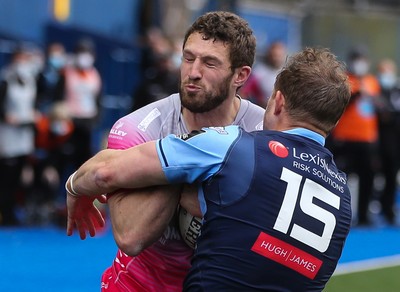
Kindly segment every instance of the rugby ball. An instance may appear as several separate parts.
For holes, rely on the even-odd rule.
[[[201,232],[202,222],[202,218],[196,217],[191,215],[187,210],[180,206],[179,209],[179,227],[181,236],[184,241],[187,245],[193,249],[197,248],[196,247],[197,239]]]

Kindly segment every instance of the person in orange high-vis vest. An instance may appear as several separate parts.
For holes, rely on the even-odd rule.
[[[358,225],[367,225],[371,224],[368,214],[369,203],[373,193],[374,188],[373,181],[375,173],[373,162],[379,135],[378,128],[377,108],[380,101],[380,86],[376,77],[369,73],[369,62],[365,53],[361,51],[353,51],[350,55],[348,67],[349,71],[349,80],[352,92],[352,98],[347,108],[341,118],[338,124],[332,133],[333,151],[337,155],[342,157],[343,167],[347,173],[353,173],[357,175],[359,180],[357,212],[353,212],[357,215],[356,221]]]
[[[58,100],[64,100],[74,124],[74,131],[71,138],[73,153],[71,159],[72,167],[77,167],[92,156],[92,133],[95,125],[98,121],[99,111],[99,103],[102,92],[102,79],[97,69],[94,65],[95,61],[95,49],[94,44],[91,40],[83,39],[78,42],[75,48],[73,56],[72,63],[65,67],[62,73],[58,87],[60,88]]]

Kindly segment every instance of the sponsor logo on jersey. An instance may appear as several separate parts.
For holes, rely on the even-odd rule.
[[[319,154],[315,154],[303,152],[299,152],[296,148],[290,150],[291,157],[293,157],[293,167],[300,170],[311,174],[323,180],[342,193],[345,191],[344,186],[347,182],[347,178],[342,174],[337,171],[333,170],[326,159],[319,156]],[[285,158],[289,156],[289,149],[280,142],[272,140],[268,143],[269,148],[274,155],[281,158]],[[317,167],[313,167],[314,164]]]
[[[161,113],[158,108],[156,108],[154,109],[148,113],[146,117],[139,123],[138,128],[140,130],[144,132],[146,131],[148,127],[151,123],[154,120],[161,115]]]
[[[261,231],[258,237],[251,249],[254,252],[260,255],[270,259],[291,269],[301,274],[310,279],[314,279],[321,267],[323,263],[323,261],[304,251],[298,248],[279,239],[269,235]]]
[[[288,156],[289,152],[287,148],[281,143],[277,141],[271,140],[268,145],[272,153],[277,156],[281,158],[285,158]]]
[[[296,148],[293,148],[293,158],[299,162],[294,162],[293,166],[294,166],[304,171],[304,170],[310,173],[310,170],[315,175],[321,178],[332,185],[334,187],[338,189],[343,193],[343,186],[338,186],[336,182],[332,182],[332,179],[337,181],[344,185],[347,181],[346,177],[338,172],[332,169],[327,160],[319,155],[320,154],[315,154],[303,152],[299,152]],[[309,165],[314,165],[319,168],[313,168],[311,169]]]
[[[123,137],[127,135],[127,132],[126,132],[122,130],[119,129],[122,127],[123,127],[124,123],[120,121],[118,121],[115,125],[110,131],[111,132],[109,133],[114,135]]]

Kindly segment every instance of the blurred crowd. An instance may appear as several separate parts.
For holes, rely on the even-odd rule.
[[[55,224],[65,228],[66,220],[65,197],[64,184],[67,176],[93,155],[95,150],[106,145],[94,145],[93,133],[101,118],[101,98],[103,94],[103,80],[95,65],[96,57],[95,43],[90,39],[81,39],[75,45],[74,50],[69,53],[61,42],[50,43],[45,49],[23,43],[16,45],[10,56],[9,61],[0,72],[0,226],[29,225],[42,225]],[[131,111],[178,91],[179,76],[178,71],[181,59],[181,40],[171,40],[158,28],[148,28],[139,45],[143,51],[141,63],[141,83],[132,90],[132,107],[126,110]]]
[[[79,166],[93,154],[92,140],[93,130],[99,118],[103,81],[95,66],[96,54],[94,43],[87,38],[78,42],[72,52],[67,52],[62,43],[50,43],[45,51],[21,45],[16,47],[7,65],[0,71],[0,225],[18,225],[57,224],[65,227],[65,193],[63,185],[68,174]],[[371,226],[378,223],[396,225],[396,204],[400,155],[400,86],[396,63],[390,59],[382,59],[375,66],[371,63],[367,48],[357,47],[350,50],[345,61],[352,89],[352,99],[339,123],[327,140],[327,147],[336,155],[338,166],[357,182],[353,192],[354,224],[361,226]],[[171,40],[158,28],[149,28],[142,43],[141,81],[132,92],[132,111],[178,91],[181,54],[181,40]],[[250,78],[240,90],[239,95],[265,108],[272,91],[276,76],[284,64],[288,53],[285,43],[278,41],[272,43],[257,58]]]
[[[99,112],[99,100],[102,90],[102,80],[95,66],[95,45],[88,39],[81,39],[76,45],[73,52],[67,52],[61,43],[52,43],[43,51],[37,47],[23,43],[16,45],[6,65],[1,69],[0,78],[0,225],[41,224],[54,222],[63,211],[64,199],[61,185],[68,167],[76,168],[92,155],[92,129],[96,123]],[[60,207],[56,202],[62,202]]]

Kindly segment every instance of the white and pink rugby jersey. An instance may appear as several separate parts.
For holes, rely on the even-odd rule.
[[[135,257],[129,257],[119,249],[112,266],[102,275],[102,291],[181,291],[184,278],[190,266],[190,262],[193,250],[185,244],[180,234],[176,216],[174,216],[167,229],[159,240]],[[179,94],[175,94],[152,103],[121,118],[113,125],[108,138],[108,148],[115,149],[125,149],[152,140],[162,138],[170,134],[183,134],[188,132],[181,114],[181,104]],[[261,130],[264,113],[264,109],[246,100],[241,99],[241,105],[235,120],[233,124],[241,126],[246,131]]]

